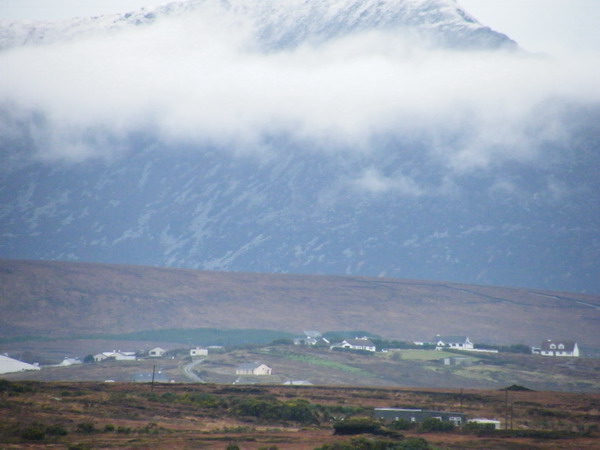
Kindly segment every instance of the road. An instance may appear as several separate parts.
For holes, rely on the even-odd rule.
[[[190,363],[183,366],[183,372],[186,377],[195,382],[202,382],[204,381],[193,372],[193,371],[196,366],[200,364],[205,360],[203,359],[199,360],[195,360]]]

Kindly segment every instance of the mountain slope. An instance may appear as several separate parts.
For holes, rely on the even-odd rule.
[[[567,64],[518,52],[510,39],[481,25],[450,0],[207,1],[196,0],[118,16],[79,19],[55,24],[15,24],[2,26],[3,45],[12,47],[0,52],[0,152],[0,254],[3,258],[86,261],[234,271],[382,276],[600,293],[600,97],[596,68],[570,59]]]
[[[238,158],[219,151],[139,151],[112,162],[88,162],[84,164],[62,164],[52,168],[43,163],[5,166],[0,193],[2,225],[1,255],[10,258],[60,259],[183,267],[212,270],[341,274],[419,278],[573,291],[599,292],[600,248],[597,214],[600,185],[590,169],[598,166],[598,156],[555,163],[526,172],[520,167],[507,168],[502,176],[520,184],[521,193],[496,189],[498,174],[477,173],[456,179],[455,194],[412,193],[412,189],[438,190],[447,176],[443,166],[435,166],[420,156],[409,156],[403,144],[366,158],[349,155],[312,155],[292,149],[270,159]],[[386,183],[404,179],[403,172],[411,172],[419,184],[372,191],[362,185],[369,176],[363,166],[379,167],[389,175],[379,175]],[[555,197],[544,188],[548,178],[561,178],[581,190]]]
[[[30,335],[64,337],[82,335],[119,333],[153,329],[186,328],[248,328],[282,330],[300,333],[305,329],[334,330],[366,330],[391,338],[410,340],[428,340],[436,334],[467,334],[474,341],[508,344],[522,342],[537,346],[545,338],[573,338],[585,347],[600,347],[600,336],[597,331],[600,314],[600,298],[596,296],[387,278],[338,277],[212,272],[94,264],[0,260],[1,307],[0,328],[3,338]]]

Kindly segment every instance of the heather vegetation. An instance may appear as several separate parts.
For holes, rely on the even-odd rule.
[[[599,422],[600,394],[574,394],[525,391],[474,391],[341,387],[327,387],[188,384],[148,385],[124,383],[38,383],[1,380],[0,385],[0,443],[17,447],[38,445],[74,448],[93,448],[102,447],[185,448],[189,447],[270,449],[279,448],[360,449],[505,448],[519,444],[523,448],[590,448],[600,437]],[[459,409],[472,417],[503,417],[507,398],[511,408],[510,428],[498,430],[484,424],[470,424],[458,428],[435,419],[415,423],[404,421],[382,422],[374,419],[373,408],[382,406],[406,408],[418,407],[449,411]]]

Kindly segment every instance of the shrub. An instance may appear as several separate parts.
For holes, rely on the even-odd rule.
[[[96,431],[97,431],[93,422],[82,422],[77,425],[77,431],[81,433],[92,433]]]
[[[565,413],[561,411],[551,410],[552,409],[538,408],[530,408],[527,412],[529,415],[543,417],[549,417],[564,418],[569,416]]]
[[[315,450],[428,450],[431,448],[425,439],[419,438],[410,438],[399,441],[394,441],[383,439],[370,439],[362,437],[352,439],[348,442],[338,442],[324,445]]]
[[[0,392],[10,392],[19,393],[32,392],[34,391],[32,383],[22,382],[12,382],[4,379],[0,379]]]
[[[281,339],[277,339],[271,342],[270,346],[285,345],[293,345],[294,343],[292,339],[286,338],[279,338]]]
[[[396,420],[395,420],[389,424],[388,428],[395,430],[408,430],[416,427],[416,423],[414,422],[409,421],[405,419],[398,419]]]
[[[91,447],[89,445],[85,444],[79,444],[75,443],[77,444],[73,444],[68,447],[68,450],[89,450]]]
[[[32,425],[22,430],[20,434],[21,438],[25,440],[32,441],[41,441],[45,439],[45,430],[41,425],[37,424],[32,424]]]
[[[407,438],[401,441],[398,448],[404,450],[428,450],[431,448],[429,444],[425,439],[416,437],[410,437],[412,438]]]
[[[115,426],[112,424],[106,424],[104,428],[104,432],[114,432],[115,430]]]
[[[47,426],[45,430],[46,434],[56,436],[64,436],[68,434],[67,430],[63,427],[60,425],[49,425],[51,426]]]
[[[348,435],[369,433],[372,434],[377,434],[382,431],[382,427],[380,423],[372,419],[366,418],[353,418],[338,422],[333,425],[335,435]]]
[[[282,402],[276,399],[254,398],[244,398],[235,401],[232,410],[236,415],[243,416],[252,416],[261,419],[292,421],[307,424],[316,424],[318,421],[314,406],[307,401],[302,399],[293,400],[286,402]]]
[[[0,379],[0,392],[2,392],[9,391],[11,384],[8,380],[2,379]]]
[[[421,423],[420,427],[421,431],[428,432],[446,432],[453,431],[455,428],[453,424],[449,422],[444,422],[438,419],[434,418],[427,418]]]
[[[469,422],[462,428],[466,431],[469,432],[474,432],[493,433],[496,429],[494,424],[490,423],[485,423]]]

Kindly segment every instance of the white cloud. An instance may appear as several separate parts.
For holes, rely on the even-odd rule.
[[[560,121],[562,110],[549,107],[559,101],[590,104],[600,102],[600,83],[596,55],[580,55],[567,60],[537,57],[517,52],[466,52],[434,49],[393,31],[348,36],[319,45],[267,53],[253,50],[252,25],[211,10],[200,14],[164,20],[156,24],[70,42],[18,48],[0,53],[0,102],[43,115],[45,120],[31,126],[42,158],[80,160],[93,156],[109,156],[124,149],[123,138],[134,132],[155,133],[158,140],[166,144],[184,142],[199,145],[212,144],[248,152],[263,150],[265,137],[285,135],[318,151],[343,151],[365,155],[376,152],[375,139],[385,135],[428,140],[427,156],[456,174],[490,168],[508,161],[531,163],[542,157],[542,143],[563,141],[567,135]],[[356,183],[373,192],[396,191],[419,196],[424,191],[413,178],[397,175],[385,177],[375,168],[362,172]]]
[[[377,194],[393,191],[392,192],[410,196],[418,196],[423,194],[424,190],[411,178],[403,175],[387,176],[383,175],[375,168],[370,168],[365,170],[361,177],[356,180],[354,184],[359,190]]]

